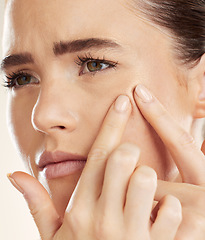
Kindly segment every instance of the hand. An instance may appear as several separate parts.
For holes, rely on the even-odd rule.
[[[151,93],[147,91],[143,86],[142,89],[147,98],[141,98],[140,86],[138,86],[137,94],[135,96],[136,103],[144,117],[151,125],[159,135],[171,154],[179,170],[180,176],[181,174],[182,183],[177,183],[161,181],[158,181],[158,186],[155,198],[158,201],[168,194],[170,194],[178,198],[182,204],[183,216],[183,220],[177,233],[176,240],[204,240],[205,238],[205,157],[203,153],[196,145],[192,136],[187,133],[183,128],[179,126],[155,97],[151,96]],[[159,202],[154,211],[154,215],[156,216],[160,204]]]
[[[157,185],[157,180],[156,173],[151,168],[144,166],[136,167],[139,156],[139,149],[134,145],[129,143],[119,144],[126,124],[131,112],[131,105],[127,97],[121,96],[111,107],[105,119],[98,136],[92,147],[88,157],[87,163],[69,203],[63,219],[60,219],[50,198],[46,191],[36,179],[24,173],[16,172],[9,177],[11,181],[23,194],[28,203],[30,209],[43,240],[105,240],[127,240],[125,239],[134,240],[138,239],[143,240],[174,240],[176,233],[181,221],[181,206],[179,200],[172,196],[167,196],[161,199],[158,214],[154,222],[151,224],[150,217]],[[116,104],[121,102],[121,106]]]

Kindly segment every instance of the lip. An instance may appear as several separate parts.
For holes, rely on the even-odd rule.
[[[71,175],[80,170],[82,171],[86,163],[87,159],[86,157],[80,155],[59,151],[51,152],[45,151],[40,157],[40,159],[37,165],[40,171],[44,173],[46,178],[49,179],[63,177]]]

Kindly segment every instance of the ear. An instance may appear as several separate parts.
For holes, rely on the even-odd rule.
[[[196,78],[197,84],[196,82],[194,83],[199,85],[198,90],[196,97],[196,101],[194,114],[194,118],[205,118],[205,53],[201,58],[199,62],[196,67]]]

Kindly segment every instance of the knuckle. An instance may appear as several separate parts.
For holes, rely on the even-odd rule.
[[[94,230],[95,239],[100,240],[111,240],[115,239],[124,240],[124,227],[119,228],[119,224],[118,219],[110,213],[107,208],[103,207],[102,206],[95,216],[95,221],[93,227],[94,227],[93,231]]]
[[[76,207],[72,207],[69,212],[65,214],[64,219],[64,220],[72,229],[77,230],[80,228],[80,229],[84,229],[85,227],[86,222],[87,224],[87,220],[85,215],[85,211],[82,209]]]
[[[109,161],[113,163],[111,164],[123,166],[125,167],[129,165],[131,165],[135,166],[139,155],[140,154],[136,152],[138,151],[133,151],[133,148],[132,150],[128,148],[124,145],[117,148],[111,155]]]
[[[140,152],[140,150],[137,146],[137,145],[132,143],[126,142],[124,143],[122,143],[119,147],[119,149],[124,150],[124,151],[132,153],[134,155],[139,156]]]
[[[120,123],[119,125],[118,121],[115,120],[117,119],[109,119],[106,123],[106,127],[109,129],[119,129],[120,127]]]
[[[88,159],[91,161],[99,160],[103,160],[107,158],[108,154],[108,150],[107,152],[106,146],[99,146],[96,148],[92,149],[90,153],[88,155]]]
[[[164,201],[165,205],[164,209],[164,213],[171,222],[176,223],[180,223],[182,220],[182,209],[181,204],[179,200],[173,196],[169,195],[167,195],[166,197],[165,195]]]
[[[185,130],[181,129],[179,133],[178,141],[180,145],[180,146],[184,147],[189,146],[187,147],[193,146],[195,145],[195,141],[193,137],[187,132]]]
[[[110,227],[108,223],[109,222],[104,219],[105,218],[102,218],[98,219],[98,220],[95,225],[95,234],[97,239],[100,240],[107,240],[112,239],[113,236],[114,238],[112,231],[111,233]]]
[[[139,167],[138,167],[133,176],[132,181],[134,181],[135,184],[139,186],[143,186],[143,188],[147,187],[148,188],[153,188],[153,184],[155,187],[157,184],[157,175],[155,171],[151,168],[147,166],[141,166]]]
[[[164,108],[160,107],[157,107],[154,112],[153,114],[155,119],[156,118],[158,121],[164,121],[165,119],[165,122],[168,116],[167,112]]]
[[[49,212],[49,211],[51,208],[52,207],[50,202],[46,202],[48,203],[44,203],[43,206],[42,205],[40,209],[39,206],[33,205],[34,206],[30,205],[29,206],[30,212],[34,219],[37,220],[42,217],[42,212]]]
[[[38,217],[39,214],[40,216],[39,210],[35,207],[30,207],[30,211],[31,215],[35,218],[33,219],[37,219]]]
[[[79,227],[78,223],[79,225],[79,220],[78,215],[77,215],[75,210],[73,209],[68,212],[70,213],[66,213],[64,217],[64,220],[67,224],[68,222],[68,225],[72,227],[72,228],[78,225]]]

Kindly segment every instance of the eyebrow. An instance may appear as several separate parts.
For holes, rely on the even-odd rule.
[[[56,56],[66,54],[64,53],[69,53],[78,52],[84,50],[86,50],[92,48],[98,49],[103,48],[120,48],[121,46],[116,42],[112,40],[107,39],[95,38],[89,38],[87,39],[83,39],[65,42],[54,43],[53,51]]]
[[[6,56],[2,61],[0,65],[0,68],[2,71],[7,68],[14,66],[26,64],[30,63],[34,63],[34,61],[31,54],[29,53],[22,53],[20,54],[15,54]]]
[[[54,43],[53,48],[53,52],[56,56],[63,55],[67,53],[79,52],[80,51],[87,50],[92,48],[96,49],[107,48],[113,49],[111,48],[118,48],[122,47],[118,43],[114,41],[109,39],[93,38],[88,38],[86,39],[82,39],[70,41],[61,41],[58,43]],[[31,54],[26,52],[26,53],[15,54],[7,56],[3,59],[0,65],[0,67],[1,71],[2,71],[7,68],[14,66],[22,65],[25,64],[34,63],[34,60]]]

